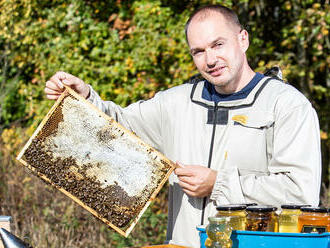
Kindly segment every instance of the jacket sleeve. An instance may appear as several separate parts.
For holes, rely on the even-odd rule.
[[[156,149],[160,150],[162,143],[161,127],[162,123],[161,98],[161,92],[156,94],[152,99],[145,101],[139,101],[130,105],[125,108],[120,107],[111,101],[103,101],[97,93],[90,87],[90,94],[88,100],[93,104],[99,109],[111,117],[116,121],[129,130],[133,132],[138,136],[145,142]]]
[[[232,164],[224,169],[218,171],[217,179],[210,198],[219,204],[230,203],[244,203],[255,202],[261,204],[271,204],[277,206],[290,203],[318,205],[321,180],[321,162],[320,139],[320,132],[318,119],[315,111],[309,102],[302,105],[292,108],[288,111],[283,111],[277,115],[274,125],[273,144],[273,155],[269,162],[268,167],[269,172],[265,175],[257,175],[251,174],[240,176],[237,166]]]

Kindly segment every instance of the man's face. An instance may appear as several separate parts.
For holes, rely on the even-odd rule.
[[[239,26],[229,23],[220,13],[214,12],[201,19],[198,16],[192,20],[188,28],[187,37],[190,50],[192,57],[197,68],[204,78],[214,85],[219,93],[224,93],[226,94],[236,92],[241,79],[245,57],[245,52],[247,48],[245,41],[242,42],[242,38],[241,35],[247,35],[246,31],[241,32]]]

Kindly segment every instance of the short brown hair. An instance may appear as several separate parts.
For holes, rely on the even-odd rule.
[[[240,22],[236,13],[232,10],[224,6],[220,5],[206,5],[208,6],[204,6],[194,11],[189,18],[185,25],[185,34],[187,42],[188,42],[187,34],[189,25],[193,18],[200,13],[214,11],[212,12],[217,12],[223,15],[227,21],[236,25],[242,29],[243,29],[243,27]]]

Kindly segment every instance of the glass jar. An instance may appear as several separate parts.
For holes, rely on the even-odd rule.
[[[233,229],[235,231],[240,222],[241,217],[239,216],[221,217],[214,216],[216,217],[208,217],[209,223],[206,228],[206,232],[208,237],[205,242],[205,246],[208,248],[231,248],[232,246],[232,242],[230,238]]]
[[[303,207],[301,208],[302,214],[299,216],[298,221],[298,230],[302,233],[317,233],[330,232],[330,229],[329,216],[327,208],[321,207]]]
[[[278,218],[275,212],[278,208],[271,206],[251,206],[246,208],[247,214],[246,221],[246,230],[251,231],[277,232],[278,230]]]
[[[247,203],[243,205],[246,205],[246,207],[253,206],[257,206],[259,204],[255,203]]]
[[[218,217],[226,217],[235,216],[240,217],[235,219],[236,224],[235,225],[235,230],[245,230],[246,222],[246,216],[247,214],[245,210],[246,209],[246,205],[244,204],[230,204],[226,205],[220,205],[216,207],[217,211],[218,211],[216,215]]]
[[[300,209],[302,207],[306,207],[310,205],[295,205],[291,204],[293,205],[283,205],[281,206],[282,210],[279,216],[279,232],[286,233],[299,233],[298,224],[298,218],[301,214],[302,213]]]

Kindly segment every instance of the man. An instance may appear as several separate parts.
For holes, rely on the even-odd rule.
[[[221,6],[206,6],[195,12],[186,24],[186,36],[191,55],[197,68],[205,80],[190,84],[184,84],[156,94],[152,99],[135,103],[125,108],[121,108],[112,102],[103,102],[93,89],[78,78],[63,72],[56,73],[46,84],[45,91],[49,99],[56,99],[63,90],[63,84],[68,85],[123,125],[132,130],[145,141],[163,153],[170,159],[177,162],[179,167],[170,178],[168,223],[167,238],[170,243],[198,248],[199,240],[195,226],[207,223],[207,217],[216,215],[215,204],[240,203],[252,202],[277,206],[290,203],[318,205],[319,201],[320,178],[321,170],[319,128],[317,116],[311,105],[305,97],[295,89],[279,80],[254,72],[248,64],[245,52],[249,46],[248,32],[242,28],[235,13],[229,9]]]

